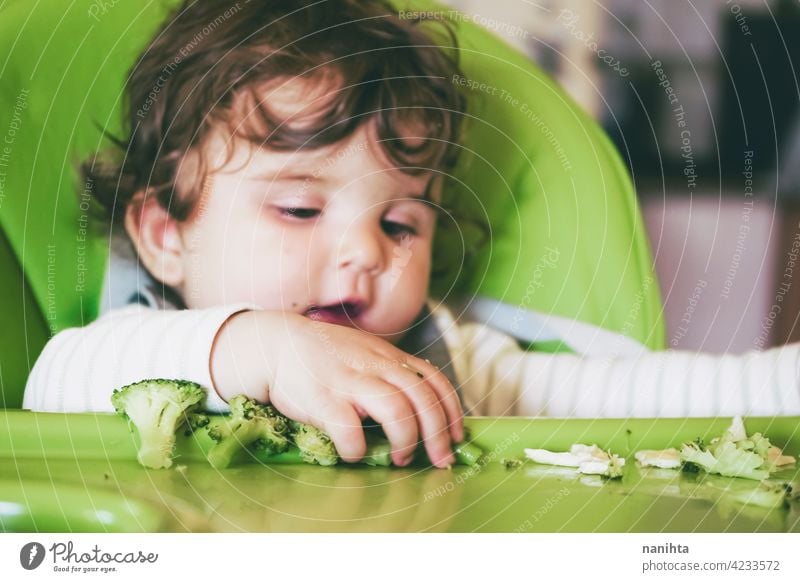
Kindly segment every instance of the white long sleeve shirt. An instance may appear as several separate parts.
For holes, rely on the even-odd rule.
[[[684,352],[648,352],[644,350],[636,355],[603,357],[529,352],[521,349],[513,338],[481,324],[457,322],[448,307],[432,306],[437,328],[448,349],[452,374],[458,384],[466,412],[475,415],[517,415],[571,417],[667,417],[735,415],[800,415],[800,344],[737,356],[717,356]],[[159,310],[139,305],[114,310],[85,327],[63,331],[52,338],[37,361],[26,386],[23,407],[40,411],[113,411],[110,400],[113,389],[147,378],[179,378],[197,382],[208,390],[208,410],[225,411],[227,406],[214,391],[209,369],[211,349],[218,330],[230,316],[250,306],[238,305],[199,310]]]
[[[230,316],[248,308],[246,304],[199,310],[159,310],[141,305],[132,305],[110,312],[85,327],[65,330],[55,335],[46,345],[29,376],[23,400],[23,408],[39,411],[80,412],[110,412],[114,410],[110,398],[114,389],[145,379],[158,378],[182,379],[196,382],[208,390],[206,406],[210,411],[226,411],[228,406],[213,389],[209,365],[212,346],[219,329]]]
[[[633,355],[585,356],[570,354],[551,354],[523,351],[513,338],[481,324],[458,324],[447,309],[436,309],[435,313],[447,344],[464,399],[465,408],[473,414],[494,416],[511,415],[569,417],[665,417],[759,415],[800,415],[800,345],[796,344],[742,355],[715,355],[675,351],[651,352],[644,349]]]

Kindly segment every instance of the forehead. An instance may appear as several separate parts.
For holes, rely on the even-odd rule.
[[[320,73],[312,77],[275,79],[268,83],[239,89],[225,109],[214,112],[213,120],[200,142],[184,156],[178,176],[181,189],[188,192],[198,190],[206,177],[212,177],[216,174],[234,174],[236,180],[259,180],[268,184],[294,176],[329,181],[332,188],[340,188],[357,181],[369,180],[376,189],[410,193],[439,201],[442,182],[440,170],[428,170],[427,163],[401,162],[386,152],[399,146],[412,149],[425,142],[429,129],[414,116],[409,120],[393,119],[393,137],[380,140],[378,128],[378,116],[365,117],[365,121],[334,143],[302,140],[276,147],[272,140],[277,122],[284,129],[289,128],[292,137],[314,135],[332,124],[326,116],[336,116],[338,80],[335,74]],[[310,142],[314,147],[302,147]]]
[[[220,131],[214,131],[203,147],[203,157],[210,173],[236,174],[245,179],[257,179],[273,181],[302,175],[323,181],[346,183],[361,179],[371,179],[391,181],[411,188],[422,187],[435,175],[432,171],[413,175],[402,171],[393,165],[386,155],[373,130],[363,125],[347,138],[328,146],[294,151],[281,151],[265,146],[260,146],[248,140]]]

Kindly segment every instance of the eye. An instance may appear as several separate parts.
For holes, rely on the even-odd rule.
[[[417,234],[417,229],[410,225],[393,221],[386,220],[382,220],[381,225],[384,232],[391,237],[402,237],[403,235],[414,236]]]
[[[319,209],[311,208],[285,207],[277,207],[278,212],[284,217],[302,220],[313,218],[319,215],[321,211]]]

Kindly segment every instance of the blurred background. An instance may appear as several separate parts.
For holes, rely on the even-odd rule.
[[[664,300],[668,347],[718,353],[740,353],[800,339],[800,89],[795,64],[800,56],[800,2],[796,0],[492,0],[446,0],[453,6],[523,51],[557,78],[563,87],[606,128],[629,167],[641,204]]]

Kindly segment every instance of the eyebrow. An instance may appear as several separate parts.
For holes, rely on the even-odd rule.
[[[248,181],[271,182],[307,182],[305,181],[317,182],[324,181],[324,178],[321,176],[303,172],[270,172],[254,175],[247,178]]]
[[[410,193],[402,197],[395,199],[395,201],[400,202],[408,202],[419,203],[426,207],[431,208],[435,211],[439,212],[439,205],[430,199],[425,197],[426,193]]]
[[[324,182],[325,177],[306,172],[281,171],[273,172],[268,171],[263,173],[254,175],[244,179],[253,182],[268,182],[275,183],[296,182],[305,183],[306,181],[315,183]],[[419,202],[439,212],[439,205],[428,197],[430,185],[429,183],[422,192],[419,191],[407,192],[393,200],[397,201]]]
[[[293,172],[283,173],[280,172],[274,173],[267,172],[262,174],[258,174],[245,178],[249,181],[291,182],[303,182],[307,181],[316,182],[321,182],[326,181],[324,177],[319,175],[315,175],[311,173],[291,173]],[[429,201],[426,197],[428,193],[428,188],[422,191],[405,192],[404,195],[397,198],[398,200],[409,199],[424,201]]]

